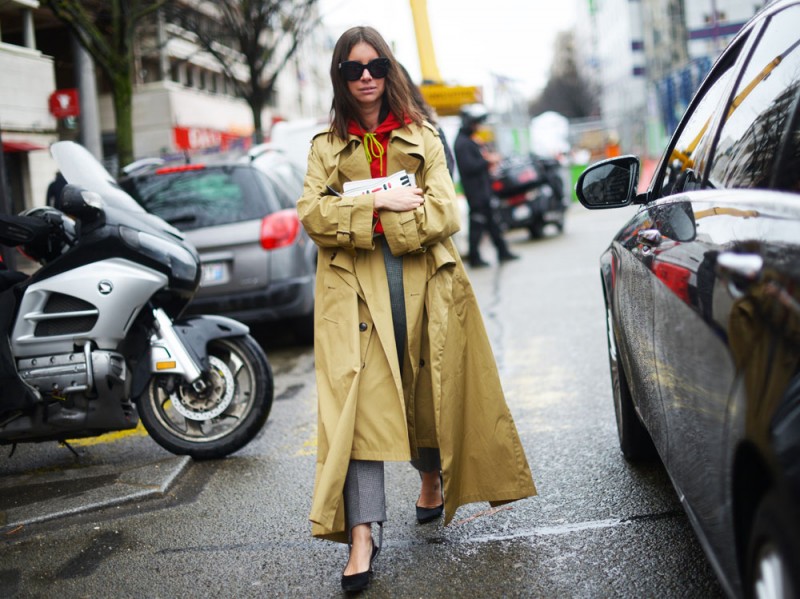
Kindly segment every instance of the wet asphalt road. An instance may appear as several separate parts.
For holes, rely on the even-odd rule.
[[[450,527],[417,524],[413,513],[419,478],[407,463],[387,463],[386,478],[389,520],[369,597],[718,597],[722,594],[663,469],[657,464],[633,467],[626,463],[618,450],[606,355],[604,315],[599,285],[598,256],[631,211],[588,212],[576,207],[569,212],[565,234],[534,242],[518,231],[507,236],[520,261],[471,272],[510,404],[540,495],[493,511],[485,503],[462,507]],[[259,331],[276,375],[276,399],[267,425],[257,439],[240,452],[222,461],[197,463],[174,457],[145,436],[132,435],[107,443],[76,447],[79,459],[58,445],[20,446],[12,458],[0,457],[0,597],[341,597],[339,578],[346,559],[346,547],[311,539],[307,520],[314,472],[316,424],[312,350],[294,345],[279,331]],[[119,498],[87,511],[68,509],[49,520],[37,521],[30,513],[58,513],[58,506],[80,506],[91,493],[107,493],[117,489]],[[487,244],[484,257],[493,261],[493,249]]]

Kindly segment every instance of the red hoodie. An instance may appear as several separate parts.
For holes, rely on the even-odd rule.
[[[403,126],[399,119],[390,111],[387,116],[372,133],[365,132],[361,126],[355,121],[351,120],[348,125],[348,133],[353,134],[361,138],[370,167],[371,178],[384,177],[388,175],[386,162],[384,158],[388,150],[388,143],[390,136],[390,132]],[[375,233],[384,233],[377,210],[374,215],[376,220]]]

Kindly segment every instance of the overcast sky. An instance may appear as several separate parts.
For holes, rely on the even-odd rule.
[[[427,0],[427,7],[437,62],[441,76],[446,82],[462,85],[491,85],[491,72],[518,80],[520,92],[531,97],[545,85],[551,62],[554,40],[558,32],[571,29],[575,16],[575,0]],[[357,25],[372,25],[393,45],[398,60],[404,64],[416,81],[420,79],[419,58],[409,0],[319,0],[323,22],[336,39],[346,28]]]

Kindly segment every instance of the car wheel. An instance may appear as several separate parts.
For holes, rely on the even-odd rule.
[[[636,461],[652,458],[655,454],[655,449],[651,437],[639,418],[634,407],[625,372],[618,353],[611,310],[607,307],[608,352],[614,404],[620,447],[625,458],[630,461]]]
[[[773,490],[762,500],[757,509],[750,535],[747,566],[747,596],[756,599],[783,599],[796,598],[800,592],[800,547],[797,542],[796,535],[797,527],[795,523],[789,521],[789,511],[781,502],[777,493]]]

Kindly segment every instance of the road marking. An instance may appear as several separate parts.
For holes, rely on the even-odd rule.
[[[126,437],[135,436],[147,436],[148,434],[144,428],[140,420],[135,429],[131,429],[106,433],[99,436],[87,438],[82,438],[66,441],[71,445],[77,447],[93,446],[98,444],[114,442]]]
[[[317,451],[318,443],[318,436],[316,432],[314,432],[311,437],[310,437],[304,442],[302,447],[296,452],[295,456],[302,456],[315,455]]]
[[[656,521],[680,516],[682,512],[678,510],[627,517],[588,521],[552,526],[545,526],[504,535],[491,534],[487,535],[479,535],[465,540],[469,542],[487,542],[518,539],[527,537],[552,536],[599,529],[613,528],[643,521]],[[487,513],[483,515],[492,515],[497,512]]]

